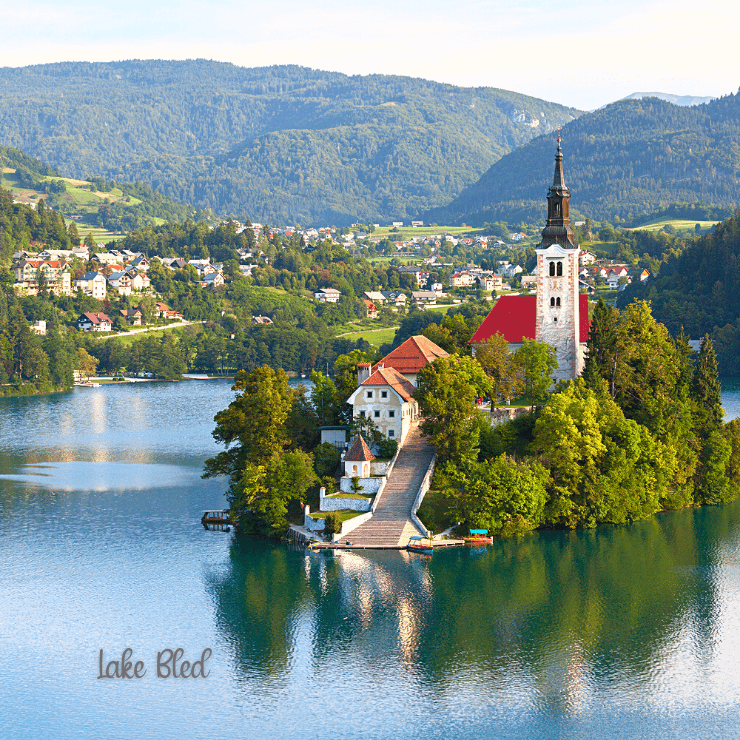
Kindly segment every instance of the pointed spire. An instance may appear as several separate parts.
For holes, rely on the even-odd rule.
[[[557,150],[555,159],[556,163],[553,184],[553,188],[565,188],[563,169],[563,158],[561,146],[560,127],[559,125],[558,127]]]
[[[548,214],[545,228],[542,233],[543,238],[539,248],[546,248],[553,243],[557,243],[568,250],[576,248],[574,235],[571,226],[569,215],[569,208],[570,192],[564,181],[563,166],[563,157],[561,145],[560,127],[558,127],[557,147],[555,159],[555,170],[553,182],[548,191],[547,197],[548,205]]]

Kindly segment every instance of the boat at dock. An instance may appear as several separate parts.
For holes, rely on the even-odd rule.
[[[488,535],[488,529],[470,529],[470,536],[461,538],[468,545],[475,546],[492,544],[493,538]]]
[[[411,552],[415,552],[428,555],[433,555],[433,546],[431,538],[424,536],[411,536],[407,545],[407,550]]]

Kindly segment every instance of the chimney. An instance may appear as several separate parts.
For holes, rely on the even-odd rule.
[[[371,363],[358,363],[357,368],[357,373],[358,385],[360,385],[366,380],[370,377]]]

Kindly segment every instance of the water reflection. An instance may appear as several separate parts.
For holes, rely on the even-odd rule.
[[[453,694],[464,704],[475,695],[483,708],[565,717],[599,714],[607,706],[639,710],[662,707],[695,708],[707,702],[734,703],[740,683],[732,661],[740,642],[740,573],[738,569],[738,505],[664,515],[631,526],[575,533],[545,533],[517,540],[498,541],[484,553],[461,549],[438,553],[429,561],[394,552],[343,552],[336,555],[310,555],[244,539],[234,539],[228,576],[212,584],[220,628],[227,637],[241,678],[273,680],[296,670],[295,654],[310,655],[310,668],[316,675],[330,675],[338,660],[358,671],[358,679],[367,672],[411,682],[439,698]]]

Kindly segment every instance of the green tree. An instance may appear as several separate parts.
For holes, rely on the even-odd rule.
[[[524,394],[534,406],[545,402],[552,384],[552,374],[558,367],[555,349],[549,345],[524,338],[523,346],[515,352],[515,360],[522,370]]]
[[[714,424],[721,423],[724,414],[721,403],[721,388],[718,376],[717,362],[711,338],[706,334],[703,339],[695,362],[691,390],[691,394],[697,404],[709,417]]]
[[[288,385],[287,375],[282,371],[263,366],[248,373],[244,370],[237,372],[232,390],[237,391],[237,396],[226,409],[218,412],[214,418],[216,425],[212,435],[217,442],[226,445],[227,450],[206,461],[204,471],[205,478],[221,475],[230,475],[232,486],[239,482],[247,462],[255,466],[264,465],[282,453],[289,443],[286,431],[286,424],[293,400],[293,394]]]
[[[475,351],[475,357],[491,380],[491,396],[492,406],[509,402],[520,395],[524,387],[524,380],[521,365],[515,358],[515,354],[510,353],[508,343],[501,334],[495,334],[487,341],[477,345]]]
[[[448,358],[440,358],[422,368],[418,376],[418,387],[415,394],[423,420],[421,426],[423,434],[429,437],[441,462],[450,462],[460,468],[470,464],[477,458],[479,443],[479,432],[473,418],[479,413],[475,406],[476,398],[489,396],[491,387],[490,380],[479,363],[471,357],[452,356]]]
[[[491,535],[507,535],[523,533],[541,526],[544,521],[544,513],[548,495],[549,474],[545,467],[535,461],[516,461],[504,454],[486,462],[474,464],[465,471],[450,464],[444,465],[435,478],[435,486],[443,493],[448,510],[447,519],[460,521],[466,528],[487,529]]]

